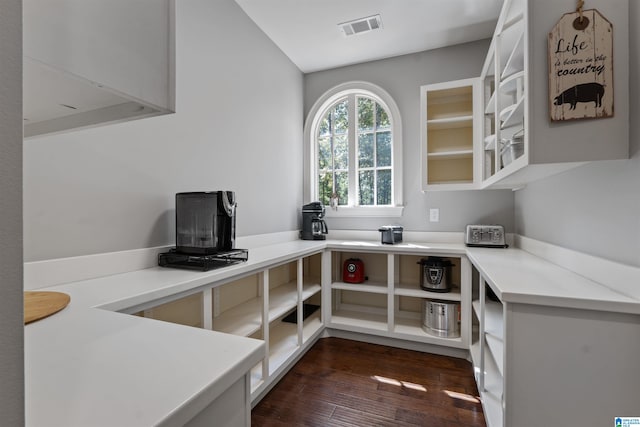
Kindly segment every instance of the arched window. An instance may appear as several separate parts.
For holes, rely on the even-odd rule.
[[[320,200],[324,205],[344,208],[353,215],[399,215],[402,197],[401,182],[401,129],[399,113],[397,107],[389,95],[379,87],[365,82],[353,82],[344,84],[330,90],[319,99],[311,110],[305,126],[305,137],[308,149],[307,200]]]

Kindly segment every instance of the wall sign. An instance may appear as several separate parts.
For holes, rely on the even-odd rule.
[[[559,121],[592,118],[601,118],[612,117],[614,113],[613,68],[613,25],[595,9],[584,10],[563,15],[548,36],[549,71],[549,107],[551,121]]]

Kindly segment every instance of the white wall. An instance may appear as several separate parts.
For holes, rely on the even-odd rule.
[[[563,174],[530,184],[524,189],[517,192],[515,198],[515,219],[517,232],[528,237],[631,265],[640,266],[640,120],[639,86],[640,70],[640,32],[636,23],[640,18],[640,4],[635,1],[629,1],[630,41],[629,57],[630,69],[630,160],[591,163]]]
[[[278,48],[267,38],[232,0],[185,0],[176,2],[176,114],[34,139],[24,142],[24,261],[30,261],[148,247],[174,243],[174,194],[181,191],[234,190],[238,199],[237,236],[293,230],[297,229],[302,190],[299,178],[302,174],[303,75]]]
[[[22,21],[21,0],[7,0],[2,3],[0,18],[0,118],[0,200],[0,286],[0,424],[10,426],[24,425],[23,303],[22,280],[22,88]]]
[[[419,89],[421,85],[455,80],[479,76],[488,48],[489,40],[460,45],[314,73],[305,75],[305,117],[316,100],[329,89],[341,83],[354,80],[364,80],[382,87],[393,97],[401,113],[403,132],[403,178],[404,186],[403,199],[405,207],[402,218],[347,219],[343,218],[329,218],[327,222],[330,229],[377,229],[381,224],[398,223],[404,226],[405,230],[418,231],[463,231],[466,225],[472,223],[502,223],[508,231],[513,231],[513,193],[509,190],[435,192],[422,193],[421,189],[420,148],[420,100]],[[428,221],[429,208],[440,208],[440,222],[432,223]]]

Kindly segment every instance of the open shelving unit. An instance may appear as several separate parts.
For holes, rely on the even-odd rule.
[[[213,309],[212,330],[265,340],[268,356],[252,370],[251,377],[252,396],[256,396],[270,384],[271,380],[281,374],[292,360],[299,355],[308,344],[317,337],[323,327],[320,308],[305,320],[301,315],[295,315],[295,323],[285,322],[284,318],[292,313],[304,312],[303,305],[308,302],[321,306],[321,252],[313,255],[277,265],[255,274],[224,284],[213,289]]]
[[[262,296],[255,296],[249,300],[235,306],[222,313],[214,319],[214,330],[231,334],[245,336],[251,336],[261,328],[262,320]],[[297,286],[295,282],[290,282],[279,286],[269,292],[269,308],[268,317],[269,323],[281,317],[286,313],[289,312],[297,306]],[[321,287],[319,282],[303,283],[303,301],[321,291]],[[236,283],[227,285],[233,287]]]
[[[469,278],[470,265],[465,256],[443,257],[453,262],[451,278],[453,286],[450,292],[443,293],[423,290],[420,286],[421,267],[418,262],[429,255],[438,256],[439,254],[427,253],[423,255],[379,252],[360,252],[356,253],[334,250],[332,254],[332,264],[331,279],[328,284],[331,295],[330,301],[331,309],[326,322],[327,326],[331,328],[411,341],[464,349],[468,347],[470,320]],[[461,334],[457,337],[441,337],[426,331],[423,327],[422,303],[426,299],[430,299],[460,304],[461,308]],[[365,273],[370,279],[361,284],[343,283],[342,278],[342,265],[348,258],[360,258],[365,266]]]
[[[263,340],[266,348],[264,359],[252,368],[250,375],[252,402],[264,392],[286,371],[293,361],[311,346],[320,335],[324,328],[321,292],[321,275],[324,251],[283,262],[222,284],[215,285],[163,304],[146,309],[135,314],[160,320]],[[319,307],[306,318],[302,315],[306,303]],[[291,316],[295,319],[293,323],[287,318]]]
[[[470,349],[471,356],[479,392],[482,398],[483,407],[488,427],[504,426],[504,358],[505,354],[504,335],[504,311],[502,302],[490,300],[487,296],[487,284],[483,276],[474,269],[474,274],[477,274],[478,281],[474,280],[474,294],[478,294],[472,301],[472,309],[473,322],[476,326],[473,331]]]
[[[483,182],[510,173],[525,165],[528,140],[525,125],[525,119],[527,102],[525,62],[526,52],[526,24],[524,12],[525,0],[507,0],[498,21],[481,77],[485,102],[482,138],[484,142],[483,147],[482,178]],[[519,158],[507,163],[502,161],[501,151],[512,139],[515,134],[523,131],[525,148]]]
[[[422,86],[420,90],[421,99],[422,161],[423,176],[422,183],[424,191],[472,188],[476,182],[476,176],[474,164],[475,146],[474,142],[478,136],[479,125],[474,111],[479,103],[479,87],[477,78]]]

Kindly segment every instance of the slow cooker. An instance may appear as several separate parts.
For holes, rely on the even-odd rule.
[[[447,292],[451,291],[451,268],[453,265],[451,261],[438,257],[430,257],[422,259],[417,263],[421,265],[420,285],[423,290],[434,292]]]

